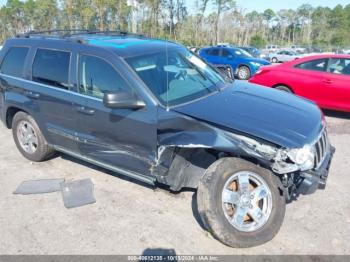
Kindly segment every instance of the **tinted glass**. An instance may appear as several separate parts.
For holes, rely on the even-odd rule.
[[[42,49],[38,49],[34,60],[33,67],[33,71],[32,75],[33,81],[62,88],[64,89],[68,89],[68,78],[69,72],[70,54],[69,52],[52,50]]]
[[[334,58],[330,59],[328,67],[328,72],[336,74],[349,75],[350,75],[350,59],[349,59]]]
[[[248,58],[252,57],[251,54],[250,54],[244,50],[240,49],[235,49],[234,52],[238,57],[244,58]]]
[[[3,73],[9,75],[18,77],[22,76],[24,65],[25,59],[29,50],[29,48],[23,47],[12,47],[8,52],[5,57],[1,66],[1,73]]]
[[[129,64],[162,104],[171,106],[189,102],[217,91],[223,85],[225,81],[218,72],[213,69],[199,58],[192,53],[185,49],[176,49],[148,55],[139,56],[126,59]]]
[[[222,55],[223,57],[227,57],[231,56],[232,58],[232,54],[227,50],[223,49],[222,51]]]
[[[317,60],[314,60],[306,62],[296,65],[296,68],[305,69],[303,70],[321,71],[326,71],[327,65],[327,63],[328,59],[321,59]]]
[[[92,56],[81,55],[79,61],[79,92],[83,94],[98,98],[103,98],[104,93],[113,92],[124,90],[127,90],[127,85],[120,75],[119,75],[111,65],[102,59]]]
[[[211,49],[207,50],[207,54],[210,55],[215,56],[219,56],[220,50],[217,48],[213,49]]]

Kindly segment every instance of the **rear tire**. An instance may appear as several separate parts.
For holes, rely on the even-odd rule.
[[[214,163],[206,172],[199,184],[197,195],[197,201],[199,213],[202,219],[203,223],[216,239],[229,246],[244,248],[260,245],[272,239],[278,232],[284,219],[286,202],[278,187],[279,184],[278,177],[268,170],[247,161],[235,158],[223,158]]]
[[[293,93],[293,91],[288,87],[283,85],[279,85],[275,87],[275,89],[285,92],[289,93]]]
[[[245,66],[240,66],[238,69],[237,73],[238,79],[242,80],[246,80],[250,79],[251,75],[251,73],[249,67]]]
[[[31,116],[24,112],[18,112],[14,117],[12,123],[12,131],[15,143],[18,149],[24,157],[31,161],[40,162],[46,160],[53,155],[54,151],[50,148],[47,142],[41,132],[36,122]]]
[[[274,56],[271,60],[272,63],[278,63],[279,62],[277,58],[275,57]]]

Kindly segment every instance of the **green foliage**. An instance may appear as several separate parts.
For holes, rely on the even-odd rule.
[[[250,42],[250,46],[252,46],[258,48],[262,48],[266,46],[266,42],[263,38],[263,37],[259,35],[255,35],[251,37]]]
[[[153,37],[164,38],[181,42],[187,45],[201,46],[224,41],[241,45],[250,45],[262,47],[269,43],[284,45],[298,44],[315,45],[325,48],[350,46],[350,4],[344,6],[338,5],[332,9],[327,7],[313,7],[309,4],[305,4],[295,9],[282,10],[275,12],[270,8],[260,13],[255,11],[248,13],[244,13],[243,9],[236,5],[236,0],[198,0],[194,1],[178,0],[26,0],[8,0],[5,6],[0,8],[0,43],[5,39],[13,36],[17,33],[21,33],[31,30],[64,29],[82,29],[125,30],[144,33]],[[209,6],[212,12],[208,14]]]

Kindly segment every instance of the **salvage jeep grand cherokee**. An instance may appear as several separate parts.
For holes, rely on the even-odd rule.
[[[159,183],[167,185],[175,192],[187,187],[196,189],[199,213],[204,225],[218,240],[233,247],[248,247],[258,245],[270,240],[276,235],[284,219],[286,202],[293,200],[299,195],[312,193],[318,188],[324,188],[334,149],[328,140],[324,116],[318,107],[310,101],[277,91],[242,82],[232,82],[181,45],[120,32],[78,32],[64,35],[30,33],[7,41],[1,53],[0,102],[1,117],[5,125],[12,130],[16,145],[23,156],[32,161],[42,161],[48,159],[54,151],[62,152],[124,175],[152,184]]]

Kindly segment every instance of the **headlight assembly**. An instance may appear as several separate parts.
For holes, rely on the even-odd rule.
[[[288,157],[296,164],[300,166],[301,171],[312,169],[314,165],[315,153],[313,148],[309,145],[305,145],[303,148],[293,149],[289,150],[287,153]]]
[[[256,67],[262,66],[261,65],[261,64],[256,62],[251,62],[252,65]]]

